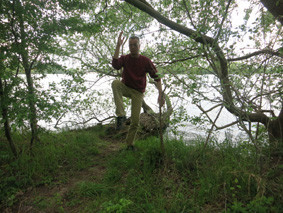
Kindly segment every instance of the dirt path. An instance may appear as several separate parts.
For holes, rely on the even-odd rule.
[[[85,181],[91,181],[96,183],[100,183],[106,171],[107,162],[112,154],[117,153],[121,146],[121,141],[111,139],[103,138],[103,140],[107,140],[107,144],[102,148],[100,150],[99,154],[93,157],[93,165],[83,170],[74,172],[64,183],[56,181],[52,182],[52,185],[44,185],[33,188],[29,188],[25,193],[21,192],[17,194],[18,202],[12,207],[4,210],[5,213],[12,213],[16,212],[23,213],[46,212],[79,212],[79,209],[76,210],[76,207],[65,207],[64,205],[64,210],[60,211],[54,208],[57,204],[56,202],[64,204],[64,199],[69,192],[77,185],[75,184]],[[46,208],[42,211],[36,204],[42,202],[47,202]]]

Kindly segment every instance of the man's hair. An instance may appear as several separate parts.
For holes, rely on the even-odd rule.
[[[132,35],[132,37],[131,35],[129,39],[137,39],[140,44],[140,40],[138,36]]]

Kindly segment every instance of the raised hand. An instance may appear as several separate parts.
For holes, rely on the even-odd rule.
[[[117,45],[121,46],[123,44],[125,37],[122,37],[123,33],[123,31],[121,31],[118,37],[117,44]]]
[[[120,48],[122,45],[124,41],[125,37],[122,37],[123,33],[123,31],[121,31],[118,37],[117,43],[115,51],[113,58],[118,59],[119,58],[119,54]]]

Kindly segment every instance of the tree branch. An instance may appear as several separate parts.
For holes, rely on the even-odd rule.
[[[211,130],[214,126],[216,130],[219,130],[224,129],[228,127],[232,126],[238,123],[240,121],[235,121],[226,125],[219,127],[216,125],[216,122],[222,110],[223,106],[222,104],[222,106],[220,105],[215,106],[215,108],[221,106],[221,108],[218,113],[214,121],[211,119],[207,112],[211,111],[209,110],[205,110],[200,106],[202,105],[197,105],[197,106],[206,116],[212,124]]]
[[[135,0],[124,0],[128,3],[132,5],[145,12],[154,18],[159,22],[178,32],[187,36],[193,39],[197,42],[204,44],[209,44],[213,45],[214,43],[214,39],[210,37],[205,35],[201,35],[200,33],[174,22],[167,18],[162,15],[148,4],[143,3],[143,1]]]
[[[264,54],[268,54],[273,56],[277,56],[283,58],[283,56],[281,53],[280,55],[279,49],[274,51],[275,50],[267,49],[262,49],[264,50],[260,50],[253,53],[248,54],[244,56],[239,57],[237,58],[227,59],[227,61],[238,61],[243,60],[259,55]]]
[[[195,55],[197,56],[193,56],[189,57],[176,60],[169,61],[159,62],[155,62],[155,64],[173,64],[179,62],[181,62],[189,60],[200,57],[204,57],[201,55]]]
[[[226,18],[227,18],[228,10],[230,6],[232,0],[229,0],[229,1],[226,7],[225,13],[222,19],[219,30],[218,31],[216,36],[215,37],[215,41],[217,41],[219,37],[222,30],[223,25]]]

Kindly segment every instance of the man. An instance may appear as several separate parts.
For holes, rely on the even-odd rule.
[[[140,42],[138,37],[134,36],[129,38],[129,46],[130,54],[119,57],[120,48],[123,43],[124,38],[122,38],[123,32],[121,32],[118,37],[117,45],[116,48],[112,63],[113,68],[118,70],[123,67],[122,77],[122,81],[116,80],[112,81],[112,88],[114,97],[114,101],[116,106],[116,112],[117,118],[116,129],[119,130],[122,128],[123,123],[126,119],[123,104],[123,96],[131,98],[131,124],[126,138],[127,148],[133,150],[134,148],[134,141],[138,127],[140,114],[143,98],[143,93],[145,92],[146,84],[146,72],[157,82],[157,86],[159,93],[158,102],[162,108],[164,101],[162,94],[162,90],[161,81],[157,74],[157,71],[150,59],[144,56],[140,55]]]

